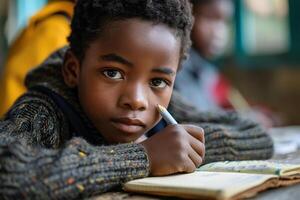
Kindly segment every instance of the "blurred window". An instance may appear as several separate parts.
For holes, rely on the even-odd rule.
[[[47,0],[9,0],[8,11],[8,15],[6,25],[6,34],[9,45],[19,33],[22,29],[27,23],[28,19],[47,3]]]
[[[288,18],[289,11],[288,4],[288,0],[245,0],[241,2],[243,7],[243,12],[241,13],[242,19],[241,18],[243,36],[242,39],[243,44],[245,53],[248,54],[253,55],[286,53],[289,49],[290,34],[289,30],[290,30]]]

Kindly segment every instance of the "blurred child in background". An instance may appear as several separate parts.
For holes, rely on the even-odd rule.
[[[231,107],[231,105],[228,99],[228,94],[231,87],[227,81],[218,70],[218,69],[209,61],[222,53],[226,45],[228,33],[228,27],[227,23],[230,19],[232,15],[233,7],[231,0],[192,0],[193,8],[193,13],[195,20],[191,36],[192,42],[193,44],[190,50],[190,57],[183,65],[182,69],[178,74],[176,79],[175,88],[185,97],[200,110],[216,110]]]
[[[273,123],[269,116],[269,113],[265,113],[260,109],[254,109],[249,106],[247,102],[237,89],[232,86],[229,82],[221,73],[216,66],[213,65],[211,61],[212,60],[224,53],[229,37],[229,26],[233,13],[233,2],[230,0],[191,0],[193,7],[193,13],[195,20],[191,35],[192,43],[192,47],[190,50],[190,57],[183,64],[182,70],[178,73],[175,84],[175,89],[192,104],[197,107],[200,111],[210,111],[228,109],[233,109],[242,114],[261,123],[266,127],[270,127]]]

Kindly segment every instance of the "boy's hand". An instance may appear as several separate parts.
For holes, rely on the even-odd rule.
[[[170,125],[158,133],[146,140],[141,143],[145,148],[149,158],[150,164],[150,171],[151,175],[155,176],[166,175],[181,172],[193,172],[202,162],[204,158],[205,153],[204,138],[204,132],[202,128],[192,125]]]

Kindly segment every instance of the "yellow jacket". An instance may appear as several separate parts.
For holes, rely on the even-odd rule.
[[[35,15],[30,20],[27,27],[22,32],[12,45],[9,50],[3,73],[3,77],[0,81],[0,117],[7,112],[10,107],[18,97],[26,91],[24,84],[25,75],[33,68],[42,63],[51,53],[67,44],[67,37],[70,33],[70,20],[73,15],[73,11],[74,3],[67,1],[53,1],[47,5]]]

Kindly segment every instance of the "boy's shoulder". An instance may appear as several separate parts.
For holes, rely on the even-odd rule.
[[[36,144],[51,148],[56,148],[58,147],[69,138],[69,129],[67,120],[62,112],[49,96],[40,92],[36,91],[28,91],[20,97],[10,109],[5,116],[4,120],[0,123],[0,130],[10,133],[17,137],[21,137],[25,139],[29,144],[36,145]],[[3,125],[8,124],[10,126],[1,127]]]
[[[53,53],[42,63],[37,67],[31,71],[26,75],[25,81],[25,85],[28,90],[32,90],[32,88],[39,87],[43,87],[48,88],[48,89],[57,93],[62,96],[66,97],[67,98],[66,92],[71,89],[64,83],[64,81],[62,73],[62,68],[64,60],[65,53],[66,53],[69,47],[70,46],[66,46],[60,49],[59,49]]]

